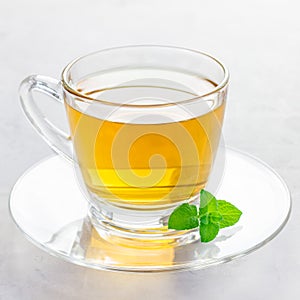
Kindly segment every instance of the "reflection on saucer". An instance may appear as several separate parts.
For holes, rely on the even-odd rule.
[[[108,263],[113,266],[120,267],[129,265],[133,266],[152,266],[160,265],[161,268],[174,265],[174,263],[179,261],[183,263],[187,261],[200,259],[205,262],[215,259],[220,252],[219,243],[228,239],[241,229],[241,227],[231,228],[217,237],[215,241],[207,244],[204,244],[199,241],[180,246],[174,246],[150,248],[142,247],[134,247],[131,245],[125,245],[123,240],[121,240],[123,244],[120,244],[116,238],[106,239],[101,237],[93,226],[89,218],[85,218],[69,224],[56,233],[47,243],[49,247],[61,247],[68,237],[73,236],[74,239],[69,254],[80,259],[88,260],[91,264],[99,264]]]
[[[158,248],[149,248],[151,249],[129,247],[123,246],[109,241],[101,237],[92,225],[88,217],[87,217],[82,224],[81,228],[78,232],[77,238],[72,248],[72,253],[77,252],[76,255],[82,255],[85,259],[95,263],[101,263],[108,262],[113,265],[118,266],[124,266],[128,265],[137,266],[154,266],[158,264],[162,266],[169,266],[173,264],[174,258],[174,247]]]
[[[234,227],[224,230],[212,243],[201,243],[199,240],[186,245],[150,248],[142,247],[134,247],[131,245],[125,245],[123,239],[121,240],[123,244],[118,243],[118,241],[115,237],[108,240],[100,236],[88,217],[69,224],[65,226],[54,235],[47,243],[50,248],[66,248],[65,242],[70,242],[70,237],[73,237],[73,240],[69,255],[78,259],[88,261],[92,264],[101,264],[108,263],[112,266],[119,267],[131,265],[133,267],[153,267],[158,265],[162,268],[174,265],[174,261],[184,263],[188,261],[200,260],[204,263],[214,260],[219,255],[220,251],[219,245],[231,237],[242,229],[242,227]]]
[[[92,227],[90,242],[86,250],[86,259],[94,259],[98,262],[100,260],[104,261],[108,258],[112,261],[118,266],[123,265],[147,265],[151,266],[159,264],[162,265],[172,265],[174,256],[174,248],[172,247],[165,248],[159,249],[147,249],[128,247],[123,246],[113,243],[111,243],[100,237],[96,230]]]

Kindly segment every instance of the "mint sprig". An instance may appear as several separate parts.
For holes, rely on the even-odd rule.
[[[201,190],[200,195],[200,201],[199,210],[196,206],[185,203],[176,208],[169,217],[168,224],[168,229],[182,230],[186,230],[199,227],[201,242],[211,242],[218,234],[220,229],[227,227],[232,226],[238,222],[242,214],[240,210],[232,204],[224,200],[217,200],[212,194],[205,190]]]

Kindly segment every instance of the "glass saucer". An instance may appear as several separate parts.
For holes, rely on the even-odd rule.
[[[123,246],[106,241],[98,235],[87,216],[88,208],[87,202],[82,195],[76,181],[72,165],[59,156],[50,157],[36,164],[23,174],[16,183],[11,193],[10,200],[10,208],[12,217],[19,228],[31,242],[50,254],[76,264],[97,269],[144,272],[184,270],[189,269],[199,269],[226,262],[247,254],[259,248],[268,242],[278,234],[287,222],[290,213],[291,205],[290,195],[287,187],[283,180],[268,166],[250,155],[231,149],[226,149],[226,164],[225,173],[220,187],[216,196],[220,199],[227,199],[244,212],[240,220],[235,226],[220,230],[218,237],[212,242],[205,244],[198,241],[183,246],[145,249]]]

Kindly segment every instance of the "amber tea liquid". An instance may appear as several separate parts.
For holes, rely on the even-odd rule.
[[[78,101],[66,105],[73,140],[77,158],[83,177],[90,193],[115,205],[127,208],[143,209],[160,208],[189,199],[198,193],[206,185],[218,145],[224,113],[224,101],[219,105],[212,103],[201,104],[200,115],[195,115],[194,109],[187,111],[180,107],[180,101],[187,100],[211,90],[215,87],[214,82],[187,74],[185,79],[195,83],[195,90],[188,89],[184,83],[176,81],[178,77],[176,71],[161,71],[163,77],[168,79],[153,78],[151,70],[144,70],[144,79],[140,77],[141,70],[136,71],[137,79],[132,72],[127,76],[126,71],[122,70],[117,75],[104,77],[100,74],[86,78],[77,84],[77,90],[96,100],[85,103]],[[117,77],[123,83],[116,86],[110,79]],[[116,103],[116,108],[112,110],[104,101]],[[156,106],[170,102],[179,103],[175,105]],[[126,76],[133,78],[134,79],[126,82]],[[111,113],[105,113],[109,107]],[[112,88],[102,88],[106,85]]]

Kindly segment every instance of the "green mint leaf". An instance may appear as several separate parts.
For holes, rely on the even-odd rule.
[[[223,220],[223,216],[217,211],[215,212],[211,212],[209,215],[210,218],[210,222],[215,223],[220,223],[221,220]]]
[[[187,203],[184,203],[175,209],[170,216],[168,222],[168,229],[185,230],[195,228],[199,226],[198,214],[197,213],[197,208],[195,205],[191,205]]]
[[[206,224],[210,223],[214,223],[218,224],[222,219],[222,215],[218,212],[209,212],[211,213],[207,213],[203,215],[201,215],[200,220],[200,222]]]
[[[201,224],[205,224],[205,225],[209,224],[210,220],[210,214],[208,213],[205,214],[200,217],[200,222]]]
[[[213,223],[211,223],[205,224],[201,222],[200,227],[200,232],[201,242],[206,243],[212,241],[216,237],[218,233],[220,228],[219,224]]]
[[[202,189],[200,193],[200,208],[199,213],[200,211],[200,216],[205,214],[209,212],[217,211],[217,201],[215,197],[210,193],[209,192]]]
[[[240,217],[242,214],[242,212],[232,204],[224,200],[219,200],[217,201],[218,205],[218,211],[221,215],[222,216],[222,220],[220,220],[220,228],[223,228],[231,226],[235,224],[239,221]]]

